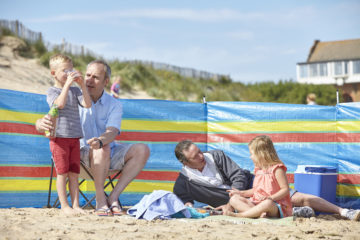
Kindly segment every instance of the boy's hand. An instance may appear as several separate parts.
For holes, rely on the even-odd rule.
[[[66,83],[67,84],[71,85],[74,82],[78,83],[80,86],[81,88],[84,84],[84,80],[82,76],[81,72],[80,72],[76,70],[72,70],[68,72],[68,75]]]
[[[84,79],[81,72],[77,70],[73,70],[75,71],[71,73],[74,74],[75,79],[74,80],[80,87],[84,87],[85,85]]]

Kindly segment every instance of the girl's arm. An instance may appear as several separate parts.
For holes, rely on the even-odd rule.
[[[279,200],[285,197],[286,197],[287,194],[289,194],[289,187],[286,175],[286,172],[281,168],[277,168],[275,171],[275,176],[277,180],[280,187],[280,190],[271,196],[269,197],[275,201]]]

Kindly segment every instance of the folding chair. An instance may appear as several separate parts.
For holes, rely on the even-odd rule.
[[[81,191],[80,187],[82,183],[83,183],[87,180],[94,180],[93,176],[92,171],[86,164],[81,161],[80,162],[79,187],[79,191],[80,195],[84,198],[86,202],[80,207],[84,208],[88,206],[93,207],[91,208],[95,209],[95,207],[92,203],[96,196],[95,195],[88,199],[85,194]],[[54,162],[52,157],[51,159],[51,163],[52,163],[50,176],[49,187],[48,198],[47,207],[49,208],[53,207],[56,208],[60,206],[59,197],[58,199],[58,196],[53,205],[50,204],[51,198],[52,183],[54,168]],[[113,181],[121,174],[121,170],[115,169],[110,169],[108,173],[108,182],[105,182],[104,186],[104,190],[105,190],[107,186],[111,185],[112,189],[114,189],[114,185]],[[108,197],[107,193],[104,191],[106,197]],[[122,207],[122,206],[119,199],[120,207]],[[69,193],[66,195],[69,196]]]

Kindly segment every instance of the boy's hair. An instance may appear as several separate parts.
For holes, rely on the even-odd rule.
[[[111,77],[111,68],[105,61],[101,60],[94,60],[90,62],[87,66],[88,67],[93,64],[102,64],[104,66],[105,78],[106,79],[107,77],[110,81]]]
[[[258,162],[259,166],[257,167],[266,168],[267,168],[273,165],[278,164],[283,162],[279,159],[279,158],[275,149],[272,141],[269,136],[263,135],[259,136],[258,136],[251,140],[249,144],[248,145],[250,149],[251,149],[258,159],[260,161]]]
[[[65,55],[61,54],[56,54],[52,56],[49,61],[49,66],[51,70],[54,70],[57,66],[59,64],[66,62],[72,63],[72,62],[71,58]]]
[[[192,141],[188,140],[184,140],[180,142],[176,145],[175,151],[175,155],[176,157],[181,163],[188,162],[188,161],[183,152],[185,151],[183,150],[188,150],[191,145],[194,144]]]

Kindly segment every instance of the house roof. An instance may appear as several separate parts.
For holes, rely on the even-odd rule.
[[[314,40],[314,44],[310,50],[307,62],[317,62],[328,61],[343,60],[347,60],[360,59],[360,39],[353,39],[351,40],[334,41],[324,42],[320,42],[320,40]]]

